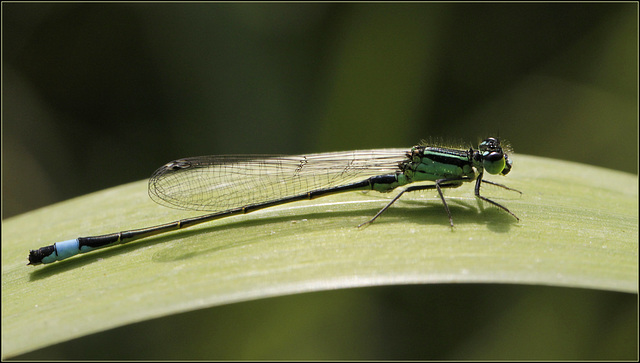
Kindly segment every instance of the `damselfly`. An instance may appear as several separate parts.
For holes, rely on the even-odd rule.
[[[379,149],[289,156],[273,155],[208,156],[179,159],[166,164],[158,169],[150,178],[148,189],[150,197],[159,204],[173,208],[208,211],[213,213],[155,226],[90,237],[80,237],[30,251],[29,265],[48,264],[82,253],[176,230],[228,216],[247,213],[272,206],[349,191],[368,190],[387,192],[403,187],[397,195],[371,219],[357,227],[373,222],[377,218],[406,192],[421,190],[436,189],[448,215],[451,228],[453,224],[452,216],[441,189],[460,187],[463,183],[475,180],[475,196],[505,211],[518,220],[517,216],[505,207],[479,194],[482,182],[520,193],[514,189],[483,179],[484,173],[506,175],[511,171],[512,162],[497,138],[488,138],[480,143],[478,149],[458,149],[421,145],[407,149]],[[420,182],[435,182],[426,185]]]

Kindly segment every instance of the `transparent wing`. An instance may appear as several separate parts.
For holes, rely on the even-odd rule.
[[[163,166],[154,172],[149,181],[149,195],[156,203],[173,208],[216,212],[253,204],[263,203],[316,190],[340,186],[364,180],[372,176],[392,173],[399,170],[399,163],[406,158],[407,149],[373,149],[366,150],[300,155],[294,156],[264,155],[203,156],[176,160]]]

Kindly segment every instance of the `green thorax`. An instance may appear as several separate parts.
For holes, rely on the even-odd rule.
[[[440,179],[457,178],[464,177],[475,178],[476,174],[474,168],[473,155],[473,150],[461,150],[437,147],[415,146],[407,154],[407,159],[400,166],[403,177],[399,176],[399,183],[406,183],[424,181],[435,181]]]

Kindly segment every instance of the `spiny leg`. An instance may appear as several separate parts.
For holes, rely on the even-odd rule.
[[[449,209],[448,205],[445,200],[441,189],[441,185],[440,185],[443,180],[437,180],[435,186],[437,190],[445,208],[446,212],[447,212],[451,227],[455,226],[453,225],[452,216]],[[449,186],[451,187],[456,186],[456,187],[460,185],[461,184],[453,184]],[[442,187],[447,187],[447,185],[443,185]]]
[[[459,187],[463,181],[471,180],[470,178],[464,177],[465,178],[447,179],[441,179],[436,181],[434,185],[421,185],[411,186],[406,188],[402,190],[384,207],[371,219],[357,226],[359,228],[365,225],[371,224],[375,220],[383,213],[394,203],[406,192],[416,191],[420,190],[437,189],[440,197],[448,214],[451,226],[453,227],[452,217],[447,204],[442,193],[441,188],[450,188]]]
[[[490,181],[482,179],[482,182],[496,186],[512,191],[520,193],[522,196],[522,192],[518,190],[508,187],[502,184],[497,183]]]
[[[522,192],[505,186],[500,184],[484,180],[482,180],[482,174],[480,174],[476,182],[475,189],[475,196],[479,198],[484,201],[491,203],[493,205],[502,209],[511,215],[519,221],[519,218],[507,208],[483,196],[479,195],[481,182],[483,182],[501,187],[510,190],[517,192],[522,194]]]
[[[400,198],[401,195],[408,191],[408,188],[402,190],[384,207],[371,219],[368,221],[364,222],[357,226],[357,228],[370,224],[376,219],[385,211],[396,201]]]

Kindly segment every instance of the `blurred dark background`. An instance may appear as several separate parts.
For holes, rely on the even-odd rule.
[[[184,3],[148,4],[2,3],[3,28],[2,187],[3,219],[76,196],[146,178],[165,162],[185,156],[234,153],[301,153],[388,147],[408,147],[426,138],[440,138],[475,143],[483,137],[496,134],[510,141],[516,152],[596,165],[638,174],[638,3],[601,3],[459,3],[294,4]],[[53,347],[30,359],[74,357],[81,345],[101,359],[164,357],[151,354],[172,351],[174,359],[286,358],[297,359],[365,358],[550,359],[637,359],[637,296],[593,291],[505,286],[458,286],[452,285],[358,289],[264,300],[182,314],[93,336],[95,345],[82,340]],[[308,315],[316,309],[286,313],[300,302],[318,307],[340,305],[332,314]],[[500,306],[504,311],[471,314],[473,318],[448,321],[475,306]],[[114,342],[118,347],[102,352],[96,347],[122,336],[155,337],[141,348],[136,337]],[[361,340],[337,339],[335,331],[357,331]],[[563,309],[576,312],[572,321],[562,321]],[[185,342],[170,336],[175,328],[186,334]],[[247,315],[255,320],[237,323],[241,330],[225,332]],[[534,339],[524,333],[534,325],[541,329]],[[540,348],[547,342],[562,342],[548,351]],[[572,309],[561,300],[568,295],[567,304],[588,301]],[[303,344],[303,331],[316,332]],[[440,310],[454,301],[462,301],[445,312]],[[524,356],[508,355],[517,348]],[[322,326],[336,315],[334,325]],[[314,345],[321,354],[309,354]]]

